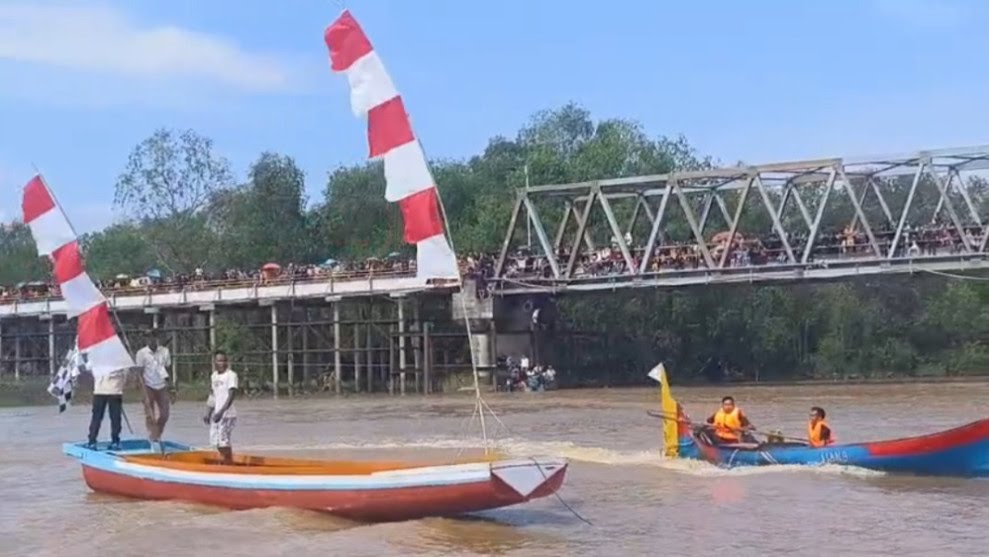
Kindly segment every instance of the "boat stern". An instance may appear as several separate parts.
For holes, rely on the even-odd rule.
[[[105,458],[109,456],[126,455],[154,454],[162,451],[167,452],[187,451],[191,448],[182,444],[169,441],[163,441],[159,444],[152,444],[149,440],[139,439],[130,439],[121,441],[119,449],[110,451],[110,443],[98,443],[94,448],[83,442],[63,444],[62,449],[64,454],[82,461],[91,460],[98,458]]]

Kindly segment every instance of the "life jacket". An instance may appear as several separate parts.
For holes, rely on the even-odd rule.
[[[739,439],[739,432],[742,428],[742,412],[737,407],[730,413],[726,413],[723,409],[719,409],[714,417],[714,421],[715,435],[722,440],[730,442],[737,442]]]
[[[816,423],[808,422],[808,439],[811,447],[824,447],[824,446],[835,443],[835,438],[833,430],[831,430],[830,438],[827,440],[822,439],[823,428],[827,427],[830,431],[830,427],[825,420],[821,419]]]

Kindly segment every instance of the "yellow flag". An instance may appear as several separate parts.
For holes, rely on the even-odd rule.
[[[663,424],[664,454],[669,458],[675,458],[679,456],[679,423],[674,420],[679,419],[677,403],[670,391],[666,370],[664,365],[660,363],[648,373],[649,377],[660,383],[660,392],[661,410],[664,415]]]

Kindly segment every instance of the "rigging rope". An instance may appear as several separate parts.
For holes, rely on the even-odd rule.
[[[590,526],[594,524],[584,517],[579,513],[569,504],[564,500],[558,491],[554,491],[554,495],[558,502],[576,518],[582,522]],[[547,482],[549,479],[539,462],[533,457],[528,457],[535,465],[542,475]]]

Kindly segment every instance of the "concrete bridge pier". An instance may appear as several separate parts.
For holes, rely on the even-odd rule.
[[[272,385],[273,395],[276,400],[279,396],[279,365],[278,342],[278,310],[277,303],[272,303],[270,307],[271,347],[272,375]]]
[[[408,357],[407,353],[406,320],[405,310],[407,297],[403,296],[396,297],[397,314],[398,322],[397,327],[398,331],[398,358],[399,378],[400,394],[404,396],[406,394]]]
[[[342,371],[341,344],[340,299],[332,300],[333,318],[334,372],[334,390],[337,395],[342,394]]]
[[[55,342],[54,315],[49,314],[42,320],[47,321],[48,347],[48,352],[49,376],[53,376],[58,368],[59,362],[57,362],[57,357],[55,347]]]
[[[517,360],[524,356],[528,357],[532,365],[555,364],[555,357],[551,331],[555,325],[556,313],[555,303],[550,295],[538,293],[532,293],[527,295],[496,298],[493,310],[494,317],[491,322],[495,358],[512,357]]]

